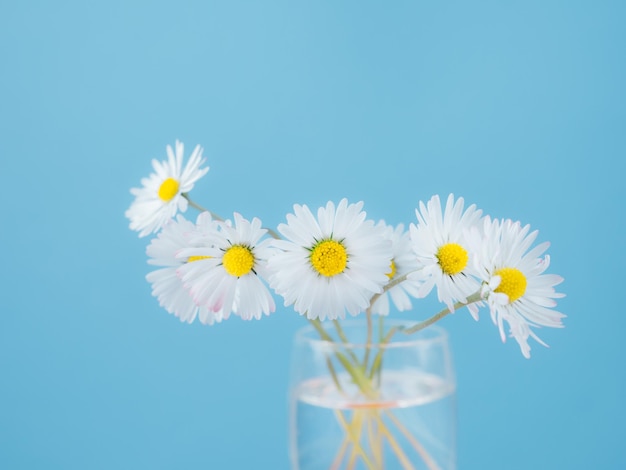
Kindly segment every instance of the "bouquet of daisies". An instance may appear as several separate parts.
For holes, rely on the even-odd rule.
[[[529,337],[544,345],[533,329],[540,327],[562,327],[563,314],[555,310],[556,300],[564,295],[554,290],[563,278],[546,272],[550,262],[547,242],[533,246],[539,232],[511,220],[491,219],[473,205],[466,207],[463,199],[448,195],[444,206],[437,195],[416,209],[416,219],[406,230],[402,224],[395,227],[368,219],[362,203],[330,202],[313,212],[305,205],[296,205],[276,231],[264,227],[257,217],[249,221],[236,212],[231,219],[223,219],[192,201],[189,194],[196,182],[208,172],[200,145],[196,147],[185,165],[183,144],[177,141],[174,148],[167,146],[167,161],[152,160],[154,173],[141,181],[143,187],[130,189],[135,198],[126,213],[131,229],[138,232],[140,237],[156,234],[147,248],[148,263],[159,268],[146,275],[162,308],[186,322],[198,321],[209,325],[223,321],[234,315],[247,319],[258,319],[275,311],[275,295],[282,297],[284,303],[316,324],[325,319],[336,320],[361,314],[386,316],[392,302],[399,311],[411,309],[413,299],[423,298],[434,290],[445,309],[404,332],[411,333],[427,326],[459,308],[466,306],[476,320],[481,307],[487,309],[504,342],[509,334],[517,341],[524,356],[530,357]],[[200,212],[194,222],[182,215],[190,205]]]

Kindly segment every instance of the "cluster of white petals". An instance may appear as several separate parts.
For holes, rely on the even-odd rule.
[[[385,227],[384,237],[391,241],[392,251],[392,258],[390,268],[387,274],[387,283],[394,282],[403,279],[403,281],[391,286],[381,295],[373,301],[371,308],[372,313],[383,315],[388,315],[390,311],[390,299],[398,311],[406,311],[412,308],[411,297],[418,298],[421,281],[415,278],[406,278],[411,273],[418,272],[419,268],[418,260],[414,254],[409,232],[404,230],[404,225],[400,224],[395,227],[391,226],[386,226],[383,221],[378,223]]]
[[[191,246],[178,252],[177,257],[184,259],[196,259],[180,266],[177,272],[189,293],[199,305],[203,305],[215,312],[222,312],[223,318],[228,318],[232,312],[245,319],[260,318],[263,314],[268,315],[275,310],[274,300],[261,278],[267,274],[266,265],[272,251],[269,238],[261,241],[267,230],[261,228],[261,221],[255,217],[252,221],[245,220],[240,214],[234,213],[234,226],[228,221],[217,225],[217,230],[212,231],[206,230],[192,238],[196,246]]]
[[[472,259],[474,254],[468,249],[466,235],[468,231],[479,223],[482,212],[473,205],[464,210],[464,199],[459,197],[455,202],[454,196],[450,193],[443,211],[438,195],[433,196],[426,204],[420,201],[418,210],[416,210],[417,224],[410,224],[410,235],[413,248],[419,268],[411,277],[422,279],[423,283],[418,293],[418,298],[426,297],[436,286],[438,299],[452,311],[456,302],[465,303],[467,297],[477,291],[479,283],[474,275]],[[475,303],[468,306],[476,319],[477,309]]]
[[[345,318],[345,311],[352,315],[358,315],[369,307],[372,296],[383,292],[383,288],[389,280],[387,276],[393,254],[391,241],[385,235],[385,227],[366,219],[366,213],[362,211],[363,203],[350,204],[344,199],[336,206],[331,202],[318,210],[316,219],[307,206],[294,205],[294,213],[287,216],[287,224],[278,225],[278,230],[286,239],[273,242],[278,252],[269,260],[271,287],[285,300],[285,306],[293,305],[295,310],[311,319],[330,319]]]
[[[470,244],[477,254],[475,258],[475,267],[482,284],[481,295],[487,302],[493,322],[498,326],[502,341],[506,339],[504,323],[509,324],[509,333],[519,343],[523,356],[530,357],[529,337],[533,338],[541,344],[545,345],[532,330],[531,327],[549,327],[558,328],[563,326],[562,320],[566,316],[552,308],[556,307],[555,299],[565,296],[555,291],[554,287],[563,281],[562,277],[552,274],[544,274],[550,263],[549,255],[541,256],[549,247],[549,243],[545,242],[531,248],[538,234],[537,230],[529,233],[530,227],[511,220],[493,220],[489,217],[485,217],[480,228],[475,228],[470,235]]]
[[[185,219],[182,215],[178,215],[176,219],[164,227],[158,235],[151,242],[146,251],[149,258],[148,263],[154,265],[163,267],[147,274],[146,278],[152,285],[152,293],[158,300],[161,306],[184,321],[191,323],[198,315],[200,322],[210,325],[223,319],[223,314],[221,310],[216,311],[197,304],[184,287],[183,283],[177,270],[187,262],[177,254],[181,251],[195,245],[194,238],[199,232],[215,225],[208,213],[204,212],[198,216],[196,224]]]
[[[434,291],[448,314],[465,305],[477,321],[479,309],[486,305],[503,341],[509,335],[517,341],[525,358],[530,356],[529,337],[544,345],[533,330],[540,327],[562,327],[563,314],[554,310],[557,298],[564,297],[554,289],[564,279],[545,272],[549,266],[548,242],[533,247],[538,232],[511,220],[492,220],[473,205],[466,207],[463,199],[449,195],[443,208],[438,195],[416,208],[416,220],[406,231],[403,224],[393,226],[368,219],[362,202],[350,203],[344,198],[337,204],[329,202],[314,213],[305,205],[296,205],[276,233],[263,228],[259,218],[248,220],[236,212],[231,220],[217,220],[208,212],[202,212],[195,223],[175,214],[188,208],[186,194],[209,169],[199,167],[204,163],[201,147],[197,147],[183,168],[183,143],[176,142],[176,151],[167,146],[168,161],[152,161],[155,173],[142,180],[143,188],[131,190],[136,198],[126,213],[131,227],[142,235],[159,232],[147,248],[149,263],[160,268],[146,275],[153,293],[163,308],[188,323],[197,318],[206,325],[220,322],[233,314],[245,319],[259,319],[275,311],[273,292],[282,297],[284,304],[311,320],[339,319],[364,313],[388,316],[392,303],[397,311],[411,310],[413,299],[423,298]]]
[[[209,167],[199,168],[204,164],[205,160],[202,156],[203,149],[199,145],[195,147],[187,163],[183,168],[184,150],[184,144],[176,140],[175,149],[168,145],[166,149],[168,159],[164,161],[151,160],[154,172],[141,180],[142,188],[131,188],[131,194],[135,196],[135,200],[124,215],[130,219],[130,229],[137,231],[141,237],[157,232],[179,212],[185,212],[189,203],[183,195],[193,189],[195,182],[209,171]]]

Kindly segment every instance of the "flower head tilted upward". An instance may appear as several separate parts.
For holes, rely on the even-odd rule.
[[[479,290],[479,282],[472,276],[473,266],[470,259],[472,255],[467,245],[466,232],[479,222],[482,212],[473,205],[464,210],[464,201],[462,197],[455,201],[451,193],[447,200],[445,210],[442,212],[439,196],[433,196],[425,206],[421,201],[416,214],[418,221],[417,225],[411,224],[410,233],[414,251],[421,270],[417,274],[424,282],[419,291],[419,297],[425,297],[436,286],[439,301],[445,304],[453,312],[455,302],[465,302],[467,297]],[[468,306],[476,319],[477,307],[473,304]]]
[[[197,226],[180,215],[173,221],[165,226],[161,232],[151,242],[146,251],[149,258],[148,263],[154,265],[163,267],[147,274],[146,278],[152,285],[152,293],[158,300],[160,305],[183,321],[190,323],[198,316],[203,324],[211,324],[222,320],[222,312],[209,311],[206,307],[198,307],[177,274],[178,268],[184,264],[194,262],[197,258],[190,257],[184,258],[176,256],[181,249],[188,248],[193,245],[192,239],[199,230],[204,231],[217,231],[216,222],[212,221],[209,212],[198,215]]]
[[[387,276],[392,258],[391,242],[384,235],[384,226],[376,226],[372,220],[365,220],[366,214],[362,211],[363,203],[350,204],[344,199],[336,206],[331,202],[318,210],[316,219],[307,206],[294,205],[294,214],[287,215],[287,224],[279,225],[278,230],[287,240],[275,240],[274,245],[281,250],[270,259],[270,285],[280,295],[284,297],[285,305],[294,305],[295,310],[311,319],[335,319],[345,317],[345,312],[355,315],[365,310],[374,294],[382,292],[383,286],[390,280]]]
[[[184,145],[176,140],[175,151],[168,145],[166,150],[168,157],[167,161],[160,162],[152,159],[152,165],[155,172],[148,177],[141,180],[142,187],[130,189],[135,199],[124,215],[130,220],[130,228],[135,231],[140,231],[139,236],[142,237],[156,232],[175,215],[177,211],[186,212],[188,203],[182,194],[191,190],[198,179],[208,172],[209,167],[199,168],[206,161],[202,156],[202,147],[196,146],[183,170],[183,161]]]
[[[222,223],[218,232],[201,234],[194,240],[198,245],[178,252],[181,257],[196,257],[198,261],[180,266],[178,274],[198,305],[204,306],[214,312],[223,312],[223,317],[227,319],[232,312],[244,319],[260,318],[263,314],[268,315],[276,309],[273,298],[261,279],[266,273],[266,261],[273,251],[269,245],[270,240],[261,240],[268,230],[261,228],[261,221],[256,217],[250,222],[237,213],[234,213],[234,227],[229,223]]]
[[[483,282],[481,294],[488,304],[493,322],[498,326],[502,341],[505,342],[504,321],[509,324],[511,334],[519,344],[525,358],[530,358],[530,348],[527,338],[532,337],[542,345],[548,346],[532,331],[531,327],[563,327],[561,320],[566,316],[550,308],[556,307],[556,298],[564,297],[553,288],[564,280],[560,276],[544,273],[550,263],[549,256],[539,257],[549,248],[549,243],[545,242],[530,249],[537,236],[537,230],[529,234],[530,225],[522,227],[520,223],[509,220],[492,220],[486,216],[481,231],[474,229],[469,243],[475,245],[477,255],[475,259],[477,271]]]

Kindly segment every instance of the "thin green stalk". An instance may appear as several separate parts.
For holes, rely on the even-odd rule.
[[[426,450],[419,442],[395,415],[389,410],[384,410],[385,413],[389,418],[396,426],[400,431],[407,439],[420,456],[426,465],[429,470],[440,470],[440,468],[435,461]]]
[[[377,387],[380,387],[382,380],[382,360],[383,358],[381,354],[377,368],[374,368],[374,363],[372,366],[372,371],[374,371],[376,380]],[[379,331],[378,340],[379,346],[383,342],[384,338],[384,316],[379,315],[379,327],[378,325]],[[376,352],[380,352],[380,349]]]
[[[333,319],[333,325],[334,325],[338,335],[342,342],[343,342],[347,347],[350,343],[343,330],[339,321],[335,319],[334,321]],[[351,358],[355,363],[358,363],[358,358],[352,349],[348,347],[347,351]]]
[[[330,470],[339,470],[340,468],[341,463],[346,453],[349,444],[349,440],[348,439],[344,439],[340,448],[334,460],[331,465]]]
[[[410,328],[402,329],[403,333],[408,334],[412,334],[425,328],[436,322],[447,315],[453,311],[448,308],[443,309],[443,310],[426,320],[421,322]],[[454,310],[458,309],[471,304],[478,301],[482,298],[479,291],[466,298],[466,302],[457,302],[454,306]]]
[[[224,219],[218,215],[211,211],[205,208],[194,201],[189,197],[188,193],[182,193],[181,195],[187,200],[189,205],[195,209],[201,212],[210,212],[212,219],[220,221],[224,221]],[[265,228],[268,234],[273,238],[277,239],[281,239],[280,235],[270,228]]]
[[[384,350],[384,346],[389,342],[396,332],[397,332],[403,329],[401,327],[393,326],[389,331],[383,338],[379,341],[378,350],[371,367],[370,372],[368,375],[369,379],[372,380],[374,376],[380,369],[382,365],[382,358]]]
[[[365,374],[359,364],[352,364],[341,352],[336,352],[336,356],[351,377],[354,382],[368,398],[373,398],[377,396],[376,390],[372,388],[371,382]]]
[[[375,390],[372,389],[371,384],[357,360],[354,365],[341,351],[335,351],[335,355],[337,359],[348,373],[354,382],[363,392],[368,394],[369,398],[375,396]],[[310,320],[310,322],[324,340],[335,344],[332,339],[332,338],[324,329],[318,318],[314,320]]]
[[[380,293],[376,294],[372,297],[370,301],[370,305],[374,305],[374,304],[378,299],[379,297],[392,288],[397,285],[405,281],[410,273],[407,273],[392,280],[387,284],[383,287],[383,291]]]
[[[337,419],[343,427],[345,432],[350,436],[351,443],[353,447],[353,451],[359,454],[359,455],[363,460],[368,469],[376,470],[376,468],[371,461],[367,454],[362,447],[359,442],[360,438],[360,434],[355,435],[353,427],[355,423],[353,421],[352,425],[348,424],[342,412],[338,410],[336,410]]]
[[[334,367],[330,358],[331,357],[327,357],[326,359],[326,363],[329,370],[331,374],[332,379],[335,385],[340,393],[343,393],[343,389],[338,379],[338,377]]]
[[[373,458],[378,468],[383,468],[383,449],[381,436],[379,432],[378,428],[374,423],[374,417],[370,417],[367,421],[367,426],[368,436],[372,453]],[[376,411],[372,412],[376,414]]]
[[[390,445],[396,454],[401,464],[405,470],[415,470],[415,468],[410,461],[398,443],[393,435],[383,421],[379,414],[374,415],[379,422],[381,430],[383,434],[387,439]]]
[[[358,411],[354,411],[352,417],[352,422],[350,425],[353,435],[349,438],[360,444],[361,438],[361,434],[363,423],[362,414]],[[354,470],[355,466],[357,462],[357,455],[356,449],[353,445],[353,447],[346,465],[346,470]],[[363,449],[365,453],[365,449]]]
[[[212,219],[218,220],[219,221],[223,221],[224,219],[220,217],[220,216],[205,208],[200,205],[194,201],[189,197],[188,193],[182,193],[181,195],[186,199],[187,199],[189,205],[195,209],[201,212],[209,212],[211,215]]]
[[[366,310],[367,328],[366,344],[363,362],[363,367],[366,371],[368,366],[369,360],[370,350],[372,345],[372,341],[373,327],[372,320],[371,303],[369,308]]]
[[[333,339],[332,338],[326,331],[323,327],[320,320],[317,318],[309,321],[316,330],[323,340],[333,343],[334,343]]]
[[[377,354],[373,362],[372,367],[368,376],[370,380],[373,378],[376,373],[382,366],[382,357],[384,349],[382,345],[387,344],[397,332],[401,331],[406,334],[411,334],[421,330],[431,325],[442,318],[451,313],[451,309],[445,308],[445,309],[434,315],[428,319],[413,326],[414,327],[406,328],[401,326],[397,327],[392,327],[384,338],[380,342],[380,346]],[[455,310],[481,300],[480,292],[476,292],[467,298],[466,302],[457,302],[454,306]]]

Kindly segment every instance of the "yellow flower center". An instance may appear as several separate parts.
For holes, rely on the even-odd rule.
[[[460,273],[466,267],[468,260],[468,253],[463,247],[455,243],[448,243],[440,247],[437,252],[436,257],[441,268],[444,274],[453,275]]]
[[[190,256],[187,261],[189,263],[205,259],[207,259],[212,258],[209,256],[196,255],[194,256]]]
[[[389,272],[386,274],[389,279],[391,279],[396,275],[397,269],[397,268],[395,263],[393,259],[390,264],[390,272]]]
[[[494,291],[498,293],[503,293],[507,295],[509,299],[509,303],[512,303],[524,295],[527,285],[527,279],[521,271],[515,268],[503,268],[496,271],[495,274],[501,276],[501,281],[499,285]]]
[[[173,199],[177,194],[179,189],[179,185],[178,181],[170,177],[163,181],[163,182],[159,188],[158,193],[159,198],[164,201],[167,202]]]
[[[313,267],[318,273],[327,277],[331,277],[341,273],[345,270],[347,263],[348,256],[345,247],[339,242],[332,240],[326,240],[319,243],[311,250],[310,261]]]
[[[254,255],[249,247],[242,245],[234,245],[227,249],[223,256],[222,261],[224,268],[228,274],[238,277],[245,275],[252,271],[255,261]]]

